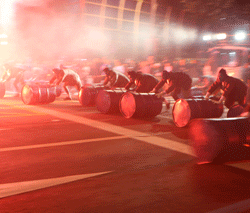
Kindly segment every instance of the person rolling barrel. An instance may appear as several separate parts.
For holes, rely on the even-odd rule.
[[[121,87],[125,87],[129,81],[129,78],[127,76],[120,72],[111,70],[107,67],[103,69],[103,70],[106,75],[105,80],[104,78],[103,86],[106,87],[112,88]]]
[[[15,79],[13,83],[14,86],[16,91],[15,97],[19,97],[20,95],[20,90],[19,86],[22,87],[23,87],[25,83],[24,80],[24,73],[26,70],[20,67],[7,63],[3,65],[3,74],[1,78],[1,82],[3,83],[7,82],[13,78]]]
[[[163,95],[171,93],[171,94],[175,101],[176,100],[180,98],[184,98],[185,99],[190,97],[191,88],[192,84],[192,80],[190,76],[187,74],[183,72],[171,72],[163,71],[162,74],[162,80],[156,85],[152,91],[153,92],[157,94],[155,95],[159,98],[161,98]],[[165,83],[169,84],[169,86],[165,91],[159,92],[160,88],[162,88]]]
[[[149,93],[158,83],[159,82],[157,78],[154,76],[150,74],[142,73],[140,72],[130,71],[129,70],[128,75],[130,79],[129,83],[125,86],[125,89],[128,90],[134,91],[140,93]]]
[[[54,68],[53,71],[54,74],[49,82],[51,84],[53,84],[55,81],[57,86],[58,85],[62,82],[64,83],[63,86],[64,89],[68,96],[63,100],[72,100],[72,98],[68,88],[68,86],[74,86],[77,90],[79,92],[82,86],[80,77],[79,76],[76,72],[70,69],[66,69]]]
[[[211,85],[206,94],[205,99],[209,99],[210,95],[219,88],[223,91],[221,96],[219,100],[218,101],[214,100],[212,101],[215,103],[220,104],[224,102],[224,105],[228,108],[232,107],[237,101],[239,105],[244,106],[245,104],[246,97],[247,93],[247,87],[245,83],[239,79],[232,77],[227,75],[226,70],[222,68],[219,72],[216,81]]]

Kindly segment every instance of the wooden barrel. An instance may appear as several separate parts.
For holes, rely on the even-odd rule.
[[[97,96],[96,101],[96,105],[98,110],[103,113],[118,113],[119,111],[119,102],[121,97],[124,93],[126,91],[120,90],[100,90]]]
[[[56,95],[56,88],[49,85],[28,84],[27,84],[23,86],[21,93],[21,97],[24,104],[28,105],[47,104],[52,102],[55,101]]]
[[[0,83],[0,98],[3,98],[5,94],[5,83],[1,82]]]
[[[80,90],[78,95],[78,99],[81,104],[81,105],[86,106],[94,106],[96,101],[97,96],[100,90],[104,89],[104,86],[96,86],[88,84],[85,84]]]
[[[156,97],[154,93],[145,93],[125,92],[121,98],[120,103],[120,111],[122,115],[126,118],[137,117],[154,117],[161,113],[162,109],[162,105],[163,99],[159,98]]]
[[[184,127],[188,124],[191,119],[198,118],[218,118],[222,115],[223,111],[223,104],[216,104],[211,101],[212,100],[196,99],[178,99],[173,106],[172,111],[173,120],[176,126],[179,127]]]
[[[233,105],[232,108],[231,106],[227,113],[227,116],[228,118],[233,117],[237,117],[241,115],[244,111],[244,110],[243,106],[242,106],[238,104],[237,105]]]
[[[206,119],[196,119],[190,122],[189,128],[190,142],[193,149],[198,159],[199,163],[208,163],[213,161],[217,157],[219,153],[224,152],[241,147],[247,143],[250,133],[250,127],[249,118],[243,117],[239,117],[237,118],[228,118]]]

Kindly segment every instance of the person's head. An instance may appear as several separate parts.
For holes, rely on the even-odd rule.
[[[109,75],[111,72],[111,70],[107,67],[103,69],[103,72],[107,75]]]
[[[170,76],[169,72],[164,70],[163,72],[162,70],[162,79],[166,80],[170,78]]]
[[[137,73],[133,70],[132,70],[128,72],[128,75],[131,80],[135,80],[137,76]]]
[[[136,74],[136,79],[140,80],[142,78],[143,74],[142,72],[138,71]]]
[[[60,68],[55,68],[52,70],[57,76],[62,70]]]
[[[222,68],[219,72],[218,74],[218,78],[220,81],[224,81],[227,76],[228,76],[225,69]]]

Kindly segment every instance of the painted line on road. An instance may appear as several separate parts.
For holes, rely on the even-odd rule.
[[[106,174],[111,173],[111,171],[107,171],[105,172],[86,174],[76,175],[63,177],[46,179],[29,181],[10,183],[4,184],[0,184],[0,198],[3,198],[15,195],[33,191],[50,187],[59,185],[76,181],[88,178],[102,175]]]
[[[71,121],[77,123],[83,124],[91,127],[100,129],[117,134],[121,135],[141,141],[154,145],[169,149],[175,151],[192,156],[195,156],[190,146],[182,143],[167,139],[166,139],[137,131],[106,123],[89,119],[82,117],[63,112],[60,111],[60,112],[53,110],[40,107],[39,106],[23,105],[20,106],[16,105],[16,107],[19,107],[24,108],[28,110],[30,109],[34,111],[38,111],[39,113],[43,113],[48,114],[61,119]],[[145,137],[140,137],[143,135]]]
[[[221,208],[208,212],[209,213],[237,213],[245,212],[250,209],[250,199],[246,199],[248,200],[244,200],[233,204],[225,207]]]
[[[0,118],[17,117],[24,117],[35,116],[46,115],[43,113],[29,114],[24,113],[20,114],[22,113],[16,113],[18,114],[14,114],[10,115],[11,114],[7,115],[1,115]]]
[[[250,162],[238,162],[240,163],[233,162],[235,163],[225,163],[225,165],[230,166],[244,170],[249,171],[250,171]]]
[[[116,136],[112,137],[101,138],[89,139],[82,140],[70,141],[60,142],[54,143],[40,144],[24,146],[12,147],[0,148],[0,152],[13,151],[24,150],[40,148],[52,147],[59,146],[72,145],[76,144],[80,144],[92,142],[96,142],[110,140],[120,139],[129,138],[126,136]]]

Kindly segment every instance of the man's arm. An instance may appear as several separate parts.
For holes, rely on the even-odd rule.
[[[133,79],[132,81],[131,79],[130,81],[125,87],[126,90],[130,90],[129,89],[134,83]]]
[[[106,86],[107,85],[109,81],[109,77],[107,76],[106,76],[103,83],[103,86]]]
[[[153,93],[157,93],[160,88],[162,88],[165,83],[165,80],[162,79],[154,88],[151,92]]]
[[[118,79],[118,74],[113,74],[110,78],[110,87],[113,87],[117,81]]]

